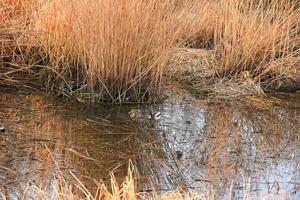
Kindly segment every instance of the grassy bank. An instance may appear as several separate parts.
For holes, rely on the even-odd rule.
[[[176,66],[178,61],[183,68],[177,67],[179,74],[172,75],[175,79],[188,84],[191,89],[197,93],[205,92],[212,93],[224,97],[233,97],[243,95],[263,94],[270,91],[277,91],[290,92],[298,90],[300,86],[299,83],[300,78],[299,73],[300,60],[299,53],[299,17],[300,13],[298,1],[291,1],[280,0],[272,1],[222,0],[220,1],[207,1],[201,12],[205,14],[198,17],[194,25],[194,35],[191,40],[192,44],[189,46],[194,49],[186,49],[186,56],[176,55],[172,67]]]
[[[66,181],[63,176],[58,176],[55,181],[52,189],[46,188],[44,189],[34,185],[25,189],[22,194],[22,199],[26,200],[28,199],[43,200],[47,199],[74,200],[84,199],[89,200],[135,200],[139,199],[148,200],[164,200],[173,199],[177,200],[208,199],[204,196],[200,196],[194,192],[186,192],[182,190],[178,190],[170,192],[163,194],[159,194],[155,193],[150,194],[143,192],[137,192],[136,188],[136,184],[133,176],[133,171],[129,168],[128,175],[120,185],[112,173],[111,178],[109,186],[101,181],[99,182],[95,182],[96,190],[90,191],[75,175],[71,173],[75,181],[71,182]],[[3,196],[4,199],[10,199],[7,197]]]
[[[203,91],[221,96],[232,96],[262,94],[269,91],[297,91],[300,87],[300,75],[299,70],[300,60],[299,51],[300,43],[299,32],[300,12],[299,3],[295,0],[277,0],[273,1],[261,0],[253,1],[223,0],[219,1],[209,0],[175,1],[177,0],[160,1],[156,0],[142,1],[125,0],[115,4],[111,1],[92,1],[82,0],[60,1],[56,0],[46,1],[41,0],[32,5],[32,1],[1,0],[0,29],[1,48],[0,52],[1,72],[0,77],[1,85],[13,85],[17,83],[62,96],[73,97],[79,100],[89,100],[118,103],[154,101],[159,99],[163,84],[170,77],[187,85],[196,93],[202,94]],[[180,54],[178,47],[193,54]]]
[[[25,200],[33,199],[38,200],[54,199],[63,200],[139,200],[181,200],[211,200],[220,198],[211,191],[207,191],[207,193],[200,193],[191,189],[189,190],[178,189],[173,191],[165,192],[155,192],[150,193],[144,192],[137,192],[136,181],[134,177],[134,171],[131,166],[128,171],[128,175],[124,179],[124,181],[120,184],[116,179],[112,172],[110,180],[110,184],[105,184],[103,181],[95,182],[96,189],[91,190],[71,172],[70,173],[74,180],[70,182],[65,179],[62,173],[56,176],[51,185],[51,188],[43,188],[33,184],[25,189],[23,192],[19,193],[20,199]],[[266,194],[262,196],[250,190],[250,183],[243,191],[243,200],[262,199],[260,200],[269,199],[289,199],[289,196],[285,192],[279,191],[275,194]],[[9,193],[0,188],[0,197],[4,200],[9,199]],[[231,187],[227,197],[225,199],[231,200],[235,198],[233,188]]]

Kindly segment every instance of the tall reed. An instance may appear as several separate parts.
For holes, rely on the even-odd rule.
[[[82,98],[86,97],[98,100],[119,103],[137,101],[155,100],[160,92],[163,70],[168,61],[171,49],[178,41],[178,37],[184,29],[183,20],[190,11],[189,5],[180,10],[177,1],[173,0],[162,1],[158,0],[122,0],[117,2],[110,0],[53,0],[44,5],[34,21],[34,29],[41,35],[38,39],[38,45],[42,45],[44,51],[48,52],[50,69],[54,72],[46,75],[50,83],[48,88],[58,90],[61,94],[68,95],[80,94]]]
[[[267,88],[278,87],[287,79],[291,79],[293,83],[298,83],[300,79],[299,69],[300,65],[300,40],[299,36],[300,10],[299,2],[295,0],[257,0],[253,1],[247,0],[169,0],[165,1],[159,0],[123,0],[116,2],[112,0],[38,0],[34,10],[32,0],[2,0],[8,9],[0,14],[0,58],[22,57],[24,63],[19,67],[34,66],[39,68],[38,73],[32,73],[48,91],[54,91],[59,95],[74,96],[78,99],[90,99],[101,101],[117,103],[132,102],[141,102],[158,99],[162,86],[162,79],[165,69],[174,48],[183,44],[187,44],[195,48],[208,48],[213,51],[218,63],[214,66],[216,77],[235,79],[241,82],[251,79],[255,86]],[[24,37],[24,30],[30,30],[30,37]],[[31,14],[24,15],[24,10]]]
[[[295,0],[276,0],[272,1],[266,0],[258,0],[254,1],[246,0],[230,0],[212,1],[204,0],[207,4],[207,11],[206,15],[200,15],[194,28],[198,28],[198,32],[199,40],[206,40],[210,39],[216,58],[220,61],[221,65],[216,67],[216,72],[220,77],[240,78],[241,74],[245,77],[245,72],[258,83],[265,82],[266,86],[273,83],[279,83],[282,78],[298,76],[298,81],[300,81],[299,75],[300,59],[300,9],[299,2]]]
[[[32,14],[38,1],[30,0],[0,0],[0,85],[10,86],[12,85],[14,86],[18,83],[23,84],[20,80],[24,80],[23,72],[26,71],[28,72],[30,67],[29,62],[25,57],[24,53],[28,46],[28,43],[26,43],[29,33],[28,25],[31,19]]]

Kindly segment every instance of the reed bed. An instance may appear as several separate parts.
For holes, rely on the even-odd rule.
[[[299,72],[300,62],[299,50],[300,45],[299,41],[299,27],[300,17],[299,2],[294,0],[277,0],[273,1],[263,0],[252,1],[246,0],[239,1],[235,0],[230,0],[212,1],[205,0],[195,3],[199,5],[196,12],[203,13],[196,18],[188,28],[183,37],[189,49],[183,52],[192,52],[188,54],[177,55],[183,50],[176,51],[171,61],[171,65],[167,70],[168,76],[180,82],[193,92],[201,96],[207,94],[222,98],[231,99],[236,97],[254,95],[261,95],[265,96],[267,92],[281,91],[282,92],[293,92],[300,89],[300,76]],[[198,57],[194,55],[197,49],[206,50],[208,53],[200,53]]]
[[[218,63],[214,68],[218,84],[211,89],[218,92],[228,86],[239,90],[240,85],[244,85],[249,88],[253,85],[252,89],[248,90],[251,94],[261,93],[264,91],[271,90],[294,91],[299,89],[300,45],[300,9],[298,1],[290,0],[277,0],[273,1],[263,0],[252,1],[246,0],[223,0],[219,1],[206,1],[206,6],[202,7],[206,11],[199,19],[194,22],[194,45],[198,48],[211,48]],[[224,87],[222,87],[219,80],[224,84],[224,78],[230,82],[225,82]],[[234,81],[236,84],[229,84]]]
[[[111,0],[44,0],[34,1],[2,0],[0,19],[0,54],[1,70],[5,75],[8,84],[17,82],[24,83],[22,74],[17,76],[13,72],[26,71],[35,87],[59,96],[75,97],[80,100],[90,100],[114,103],[142,102],[159,100],[164,81],[167,73],[172,73],[172,70],[166,70],[175,55],[177,47],[184,48],[199,48],[212,52],[214,61],[210,62],[209,69],[200,62],[195,65],[188,62],[185,65],[193,65],[189,68],[197,68],[184,80],[191,80],[190,85],[194,86],[195,90],[208,90],[218,94],[231,96],[234,87],[234,95],[245,94],[262,94],[268,90],[295,91],[300,88],[300,75],[299,71],[300,59],[299,53],[300,42],[299,35],[300,9],[299,2],[295,0],[258,0],[254,1],[246,0],[186,0],[182,1],[174,0],[161,1],[157,0],[144,1],[124,0],[117,3]],[[4,80],[4,74],[0,74],[1,80]],[[5,68],[9,62],[11,68]]]
[[[14,0],[0,0],[0,86],[5,87],[9,86],[24,85],[27,80],[27,74],[32,70],[30,70],[35,61],[25,56],[25,54],[30,45],[29,46],[27,42],[27,38],[31,37],[30,31],[28,29],[28,24],[31,18],[33,11],[35,7],[35,1],[31,0],[18,1]]]
[[[256,83],[263,82],[272,85],[275,80],[276,86],[280,86],[281,79],[291,75],[295,70],[299,70],[300,58],[299,54],[300,40],[299,33],[300,11],[296,1],[278,0],[269,2],[260,0],[256,3],[246,0],[238,1],[231,0],[227,1],[223,1],[220,6],[223,8],[220,15],[221,20],[218,20],[217,29],[219,30],[215,37],[217,55],[221,61],[222,65],[218,72],[223,76],[233,76],[242,72],[246,72],[243,76],[248,76],[253,79]]]
[[[48,56],[48,63],[52,73],[46,73],[44,79],[49,81],[47,85],[48,89],[57,91],[61,94],[68,96],[80,94],[80,98],[85,98],[116,103],[131,102],[143,102],[147,100],[155,100],[160,93],[163,73],[169,59],[172,48],[178,44],[178,37],[188,24],[182,21],[191,10],[190,6],[181,7],[173,0],[162,1],[152,0],[148,1],[122,0],[117,3],[109,0],[98,1],[94,0],[76,0],[67,1],[55,0],[45,4],[33,21],[33,28],[40,36],[37,40],[37,45],[41,46]]]

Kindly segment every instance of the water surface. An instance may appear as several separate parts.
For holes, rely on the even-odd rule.
[[[287,194],[292,199],[300,199],[300,110],[281,107],[270,107],[263,110],[232,103],[228,104],[224,103],[208,106],[204,101],[195,99],[186,93],[170,91],[169,98],[162,103],[157,105],[129,106],[72,105],[46,99],[39,95],[1,93],[0,98],[0,122],[6,129],[6,133],[0,133],[0,188],[12,199],[17,199],[21,191],[33,184],[49,191],[53,190],[56,175],[63,172],[67,177],[70,172],[79,177],[81,181],[92,187],[93,179],[106,181],[109,177],[109,172],[113,170],[118,178],[122,179],[127,173],[129,159],[134,164],[138,185],[138,190],[150,192],[154,190],[162,192],[170,191],[180,187],[184,189],[192,189],[204,193],[209,193],[219,199],[226,197],[231,193],[236,199],[243,198],[247,189],[252,195]],[[136,120],[130,119],[127,113],[134,108],[142,109],[144,117]],[[162,113],[162,118],[157,121],[150,121],[146,119],[147,113],[157,111]]]

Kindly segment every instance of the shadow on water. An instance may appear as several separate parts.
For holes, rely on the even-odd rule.
[[[160,120],[152,122],[145,119],[131,120],[127,113],[133,108],[126,106],[121,107],[70,105],[64,105],[48,101],[37,95],[24,95],[0,94],[0,122],[6,129],[5,133],[0,133],[0,186],[12,199],[17,198],[21,191],[33,184],[51,191],[53,187],[57,173],[69,174],[70,171],[80,178],[86,185],[93,185],[93,179],[100,180],[108,180],[110,171],[114,170],[117,177],[121,179],[127,174],[128,161],[132,160],[136,170],[139,191],[168,191],[180,187],[213,194],[218,198],[229,196],[230,191],[236,199],[242,198],[246,189],[258,195],[264,195],[283,192],[288,194],[291,199],[300,199],[300,110],[277,107],[261,110],[239,106],[212,105],[208,106],[186,94],[173,94],[166,101],[157,105],[145,106],[141,109],[145,115],[152,111],[160,111],[163,115]]]

